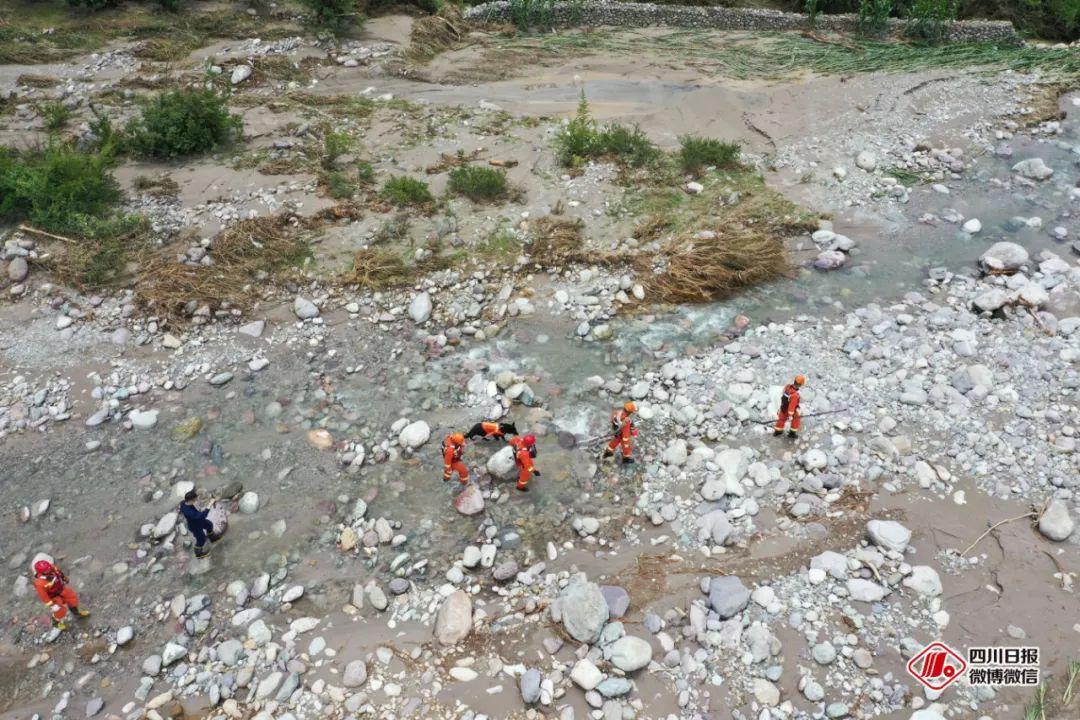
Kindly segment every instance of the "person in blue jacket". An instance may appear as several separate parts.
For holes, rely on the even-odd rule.
[[[197,491],[193,489],[185,495],[184,500],[179,507],[179,511],[186,521],[188,529],[192,534],[195,541],[194,551],[196,558],[206,557],[209,553],[206,543],[208,538],[211,543],[215,543],[222,537],[214,532],[213,523],[207,519],[209,509],[201,510],[196,507]]]

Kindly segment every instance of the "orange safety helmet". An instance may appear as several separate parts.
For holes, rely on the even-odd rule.
[[[463,444],[465,441],[465,436],[461,433],[455,433],[450,435],[449,439],[452,443],[457,444]]]
[[[637,410],[636,404],[631,401],[627,401],[623,407],[624,411],[628,413],[635,413]]]
[[[794,385],[801,386],[805,384],[806,380],[805,376],[800,374],[795,376],[794,381]]]

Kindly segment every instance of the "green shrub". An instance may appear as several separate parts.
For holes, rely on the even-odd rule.
[[[907,23],[905,29],[905,34],[913,38],[934,43],[939,43],[947,40],[952,23],[956,21],[958,9],[957,0],[913,0],[907,11]]]
[[[242,132],[242,119],[238,116],[229,114],[226,98],[211,90],[203,89],[180,89],[159,95],[143,108],[141,116],[129,122],[126,128],[128,148],[136,155],[160,159],[171,159],[209,152],[230,141]]]
[[[730,168],[738,165],[740,158],[740,147],[738,143],[721,141],[716,139],[691,136],[682,136],[680,140],[680,146],[679,159],[682,170],[688,173],[699,173],[705,166],[714,166],[718,168]]]
[[[357,177],[359,182],[365,185],[371,184],[374,180],[374,169],[371,163],[366,161],[362,161],[357,164]]]
[[[858,15],[858,22],[859,32],[864,35],[874,37],[881,36],[886,32],[890,15],[893,9],[893,0],[860,0]]]
[[[395,205],[402,206],[419,206],[431,203],[434,199],[426,183],[407,176],[396,176],[387,180],[381,192],[382,197]]]
[[[356,190],[356,184],[346,173],[339,171],[329,171],[322,174],[322,181],[329,195],[335,199],[344,199],[351,198],[354,194]]]
[[[97,222],[107,218],[122,195],[111,171],[112,161],[108,156],[98,153],[79,153],[67,146],[55,145],[44,149],[19,154],[6,149],[0,152],[0,218],[16,221],[27,220],[39,228],[56,233],[87,233]]]
[[[817,26],[817,18],[820,11],[821,0],[805,0],[805,10],[808,16],[808,20],[811,27]]]
[[[72,112],[62,103],[57,101],[52,101],[46,103],[38,108],[39,115],[43,118],[46,129],[50,131],[56,131],[64,127],[72,116]]]
[[[505,172],[482,166],[474,165],[461,165],[450,170],[448,188],[450,192],[467,197],[476,202],[497,200],[506,197],[508,193],[508,184]]]
[[[556,152],[560,164],[570,167],[580,165],[587,159],[608,157],[631,166],[637,167],[653,162],[659,155],[659,151],[638,127],[630,128],[616,124],[599,126],[591,116],[586,98],[582,94],[576,115],[555,136]]]
[[[362,22],[363,17],[358,8],[357,0],[300,0],[301,4],[309,10],[310,14],[307,18],[309,24],[335,32],[339,32],[351,23]]]
[[[328,169],[333,168],[339,158],[349,152],[352,148],[354,144],[353,138],[345,133],[332,131],[328,129],[323,133],[322,163],[323,167]]]

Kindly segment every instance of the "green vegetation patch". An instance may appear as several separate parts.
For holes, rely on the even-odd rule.
[[[126,147],[133,153],[140,156],[168,160],[210,152],[231,141],[243,131],[241,117],[229,114],[226,98],[211,90],[201,89],[181,89],[158,95],[143,108],[141,116],[129,122],[126,128]]]
[[[451,193],[464,196],[475,202],[490,202],[507,198],[509,191],[509,186],[505,172],[480,165],[467,164],[456,167],[450,170],[448,188]]]
[[[386,181],[380,193],[385,200],[397,206],[411,206],[415,207],[429,205],[435,201],[427,183],[407,176],[395,176]]]

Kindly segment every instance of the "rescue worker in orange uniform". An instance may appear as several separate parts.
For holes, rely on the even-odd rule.
[[[486,440],[501,438],[505,436],[517,436],[518,432],[515,423],[480,422],[475,424],[465,435],[465,439],[472,440],[478,438],[482,438]]]
[[[34,563],[35,578],[33,582],[35,589],[43,603],[49,608],[54,626],[61,630],[67,629],[67,624],[64,620],[69,609],[76,615],[80,617],[88,616],[89,612],[80,608],[77,594],[67,583],[67,578],[57,566],[48,560],[41,559]]]
[[[635,403],[627,401],[621,410],[614,410],[611,415],[611,421],[613,436],[603,455],[604,459],[612,457],[616,449],[622,447],[622,463],[633,463],[632,453],[633,449],[632,437],[637,437],[639,431],[633,426],[632,416],[637,410]]]
[[[469,474],[468,470],[462,459],[465,443],[465,436],[460,433],[455,433],[446,437],[442,446],[444,462],[443,482],[449,481],[454,473],[458,474],[460,484],[467,485]]]
[[[542,474],[534,466],[532,461],[536,456],[536,438],[532,435],[527,435],[523,437],[514,437],[508,442],[515,450],[515,461],[519,474],[516,489],[524,492],[528,491],[528,484],[533,475],[538,477]]]
[[[805,384],[806,378],[802,375],[797,375],[792,382],[784,388],[779,410],[778,417],[774,430],[774,436],[780,436],[790,418],[790,426],[787,435],[792,438],[797,437],[801,422],[799,389]]]

